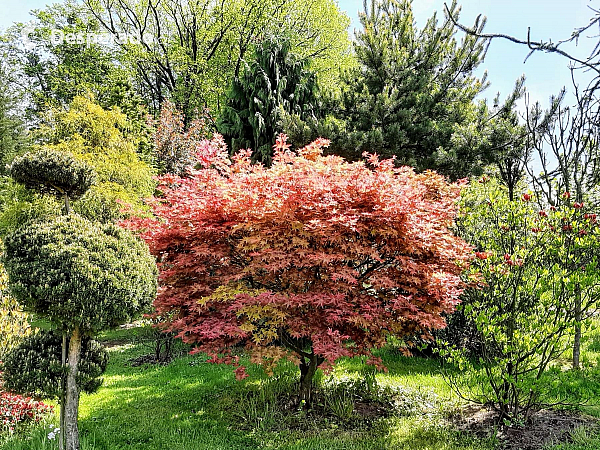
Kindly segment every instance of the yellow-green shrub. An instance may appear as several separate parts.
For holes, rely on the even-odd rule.
[[[0,267],[0,361],[11,350],[20,343],[22,339],[30,334],[30,328],[28,320],[28,315],[22,311],[16,300],[9,295],[7,285],[8,278],[4,268]]]

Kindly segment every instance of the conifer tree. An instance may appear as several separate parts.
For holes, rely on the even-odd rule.
[[[235,78],[228,94],[228,103],[224,109],[218,127],[232,152],[245,148],[252,148],[254,160],[269,164],[271,160],[272,148],[277,134],[281,129],[282,112],[294,114],[304,119],[315,116],[318,112],[316,75],[308,69],[309,59],[299,59],[292,51],[289,39],[271,36],[266,38],[256,50],[255,59],[245,66],[244,74]]]
[[[457,126],[471,120],[475,106],[473,100],[486,86],[485,79],[480,80],[472,74],[483,59],[486,47],[484,40],[470,35],[465,35],[460,43],[455,39],[456,28],[450,19],[446,18],[440,23],[435,15],[430,18],[422,29],[416,27],[411,0],[371,0],[359,18],[363,29],[357,32],[354,47],[359,66],[345,75],[340,116],[346,123],[345,142],[338,142],[343,157],[358,160],[364,151],[375,152],[385,157],[395,156],[400,164],[414,166],[417,170],[436,169],[454,178],[466,176],[461,167],[455,169],[447,160],[452,136]],[[454,1],[451,10],[456,17],[459,10]],[[482,29],[484,22],[475,24],[476,29]],[[461,155],[461,159],[475,157],[471,155]]]

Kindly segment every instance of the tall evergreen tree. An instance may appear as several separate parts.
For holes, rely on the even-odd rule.
[[[241,148],[249,148],[253,150],[254,160],[269,164],[276,135],[280,130],[282,113],[294,114],[304,119],[318,115],[317,86],[316,75],[308,69],[309,59],[301,59],[291,52],[290,40],[270,35],[257,48],[254,60],[245,64],[245,69],[242,74],[234,79],[228,94],[228,101],[218,125],[219,131],[223,134],[230,149],[234,152]]]
[[[460,43],[455,39],[456,27],[447,16],[440,25],[435,13],[421,30],[417,28],[413,14],[411,0],[373,0],[368,4],[364,1],[364,12],[359,16],[363,29],[357,32],[354,47],[359,66],[345,75],[340,117],[346,120],[345,144],[337,143],[345,150],[342,155],[351,159],[358,159],[364,151],[376,152],[386,157],[395,156],[399,163],[413,166],[420,170],[434,168],[452,177],[466,176],[462,167],[454,167],[448,160],[452,136],[457,126],[470,120],[475,106],[473,100],[486,86],[485,78],[479,79],[472,74],[484,58],[486,47],[484,40],[470,35],[465,35]],[[460,10],[454,1],[450,9],[455,17]],[[477,30],[483,29],[484,20],[475,24]],[[475,156],[460,154],[460,159],[470,158]]]

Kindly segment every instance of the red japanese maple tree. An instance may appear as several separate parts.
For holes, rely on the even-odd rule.
[[[126,225],[139,231],[159,260],[162,287],[155,302],[157,313],[169,318],[167,326],[186,342],[198,344],[197,351],[207,352],[214,361],[237,365],[236,376],[245,377],[244,369],[228,351],[235,344],[244,343],[253,362],[262,364],[269,373],[281,358],[293,359],[301,370],[301,398],[309,401],[313,376],[319,366],[326,367],[342,356],[369,355],[372,349],[384,346],[387,336],[411,337],[445,325],[442,314],[453,311],[463,287],[460,277],[472,249],[449,230],[454,220],[460,185],[446,183],[443,177],[433,172],[418,174],[408,167],[396,168],[392,160],[381,161],[374,155],[365,155],[366,162],[349,163],[337,156],[323,156],[322,149],[329,141],[321,139],[293,153],[281,135],[277,142],[271,168],[250,164],[249,152],[240,152],[229,161],[221,141],[200,145],[198,158],[204,168],[190,171],[190,177],[163,176],[160,180],[162,195],[151,202],[157,219],[131,219]],[[371,364],[381,364],[376,358],[369,358]]]

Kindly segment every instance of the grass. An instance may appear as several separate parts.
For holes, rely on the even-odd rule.
[[[238,450],[260,449],[311,450],[327,449],[346,450],[404,449],[419,450],[491,450],[499,447],[493,439],[484,440],[454,430],[442,419],[447,408],[451,408],[456,400],[441,376],[437,359],[407,358],[392,349],[385,349],[379,352],[390,372],[376,374],[378,385],[406,392],[406,402],[388,417],[360,421],[344,393],[324,397],[322,407],[329,414],[320,418],[312,416],[301,409],[284,412],[278,402],[282,394],[289,393],[296,379],[296,368],[291,366],[281,367],[274,378],[268,380],[258,368],[249,367],[250,378],[243,382],[236,382],[231,367],[209,364],[200,356],[182,356],[168,365],[131,367],[129,360],[149,352],[139,341],[140,328],[106,333],[101,339],[111,342],[109,366],[104,376],[104,384],[96,394],[82,396],[80,406],[80,430],[83,450]],[[2,450],[57,450],[56,442],[47,439],[48,427],[57,423],[55,416],[50,423],[26,430],[0,443]],[[348,387],[355,380],[360,380],[367,369],[362,359],[342,360],[330,378],[320,381]],[[582,428],[575,433],[573,443],[555,447],[554,450],[588,450],[600,448],[600,434]],[[566,390],[600,393],[600,379],[584,379],[574,374]],[[591,349],[585,355],[594,357],[600,337],[597,330],[585,342]],[[600,410],[591,407],[586,412],[600,417]],[[423,407],[432,413],[423,414]]]

